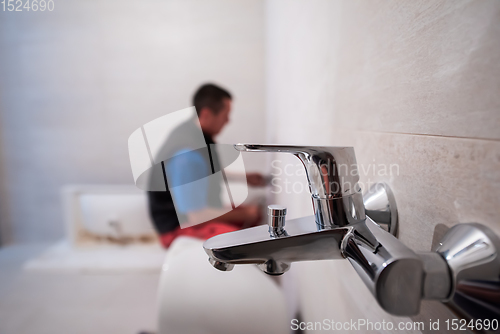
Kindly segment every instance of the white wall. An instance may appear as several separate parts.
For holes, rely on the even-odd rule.
[[[81,1],[56,1],[54,12],[0,12],[0,133],[2,146],[3,187],[0,194],[1,224],[4,241],[26,242],[52,240],[64,235],[59,192],[61,186],[68,183],[99,184],[133,184],[127,149],[127,137],[141,125],[162,115],[190,106],[192,93],[202,82],[213,81],[227,87],[235,96],[232,124],[219,138],[220,142],[260,142],[265,140],[264,87],[264,6],[262,1],[251,0],[234,2],[229,0],[206,1],[156,0],[134,1]]]
[[[362,175],[361,181],[385,181],[393,188],[398,206],[400,221],[400,240],[416,251],[429,251],[440,224],[448,226],[466,222],[477,222],[487,225],[499,234],[500,162],[500,2],[496,1],[307,1],[269,0],[267,4],[267,34],[268,120],[275,120],[267,137],[276,142],[308,145],[354,146],[359,166],[399,164],[399,175]],[[304,321],[320,321],[333,318],[338,321],[363,318],[373,321],[391,320],[400,321],[406,319],[393,317],[382,311],[349,264],[343,261],[326,261],[294,264],[299,270]],[[288,206],[295,216],[312,214],[306,189],[301,195],[277,195],[276,200]],[[454,316],[438,302],[424,302],[420,316],[412,320],[449,319]],[[300,177],[288,177],[290,182],[298,181]]]

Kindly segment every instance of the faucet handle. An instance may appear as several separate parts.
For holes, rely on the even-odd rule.
[[[270,152],[291,153],[300,159],[304,166],[309,185],[311,196],[324,199],[329,198],[337,198],[355,194],[360,191],[358,183],[359,179],[354,149],[353,147],[340,147],[306,146],[274,145],[252,144],[244,144],[240,143],[234,145],[235,149],[239,151],[250,152]]]
[[[319,229],[326,229],[358,222],[365,219],[365,214],[361,190],[358,183],[359,179],[355,155],[353,147],[296,146],[280,145],[245,144],[234,144],[235,149],[239,151],[254,152],[278,152],[291,153],[300,159],[305,169],[313,204],[313,209]]]

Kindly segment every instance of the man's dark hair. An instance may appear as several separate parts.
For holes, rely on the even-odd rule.
[[[231,94],[226,90],[214,84],[204,84],[197,90],[193,97],[193,103],[196,109],[198,115],[203,108],[208,108],[215,114],[219,113],[222,109],[223,105],[223,99],[225,98],[232,99]]]

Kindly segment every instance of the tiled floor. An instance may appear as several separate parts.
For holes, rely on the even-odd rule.
[[[78,334],[103,333],[136,334],[142,331],[156,331],[156,295],[159,273],[95,274],[47,273],[22,270],[23,263],[44,250],[45,246],[36,245],[32,246],[12,246],[0,249],[0,334]]]

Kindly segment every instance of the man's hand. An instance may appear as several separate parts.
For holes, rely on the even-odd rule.
[[[267,182],[265,177],[262,174],[258,173],[247,173],[246,176],[248,185],[256,187],[261,187],[266,186]]]

